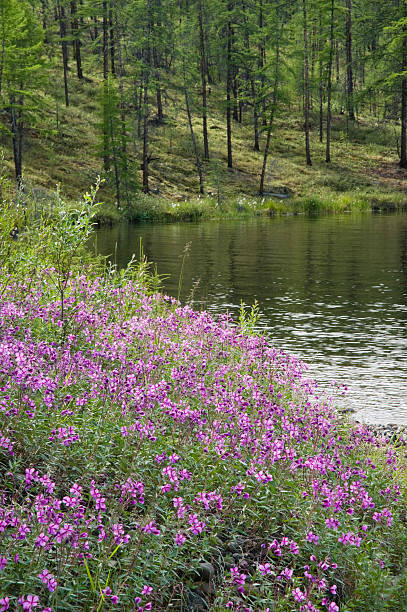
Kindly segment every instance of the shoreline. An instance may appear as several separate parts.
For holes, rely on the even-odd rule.
[[[392,423],[384,424],[371,424],[363,423],[357,420],[353,420],[356,424],[364,426],[379,439],[384,438],[388,444],[393,444],[396,446],[407,446],[407,425],[400,425]]]
[[[160,223],[189,222],[243,218],[292,215],[305,215],[314,216],[346,213],[347,214],[359,213],[388,214],[407,211],[407,194],[396,192],[380,197],[374,194],[356,195],[347,192],[343,193],[332,193],[322,196],[318,195],[294,196],[290,200],[241,194],[233,198],[219,201],[211,196],[205,196],[173,201],[160,197],[136,193],[133,204],[120,209],[109,203],[103,203],[96,216],[96,222],[99,227],[110,226],[125,222],[137,224],[141,222]]]

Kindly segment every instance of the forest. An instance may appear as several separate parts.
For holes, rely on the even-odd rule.
[[[243,193],[266,195],[273,191],[307,195],[310,188],[340,193],[357,189],[400,198],[407,165],[407,3],[403,0],[195,0],[0,0],[0,108],[1,144],[8,173],[33,188],[53,190],[61,182],[70,197],[76,196],[100,174],[106,181],[102,196],[120,209],[132,206],[138,193],[184,198],[199,194],[215,195],[221,189],[232,196]]]

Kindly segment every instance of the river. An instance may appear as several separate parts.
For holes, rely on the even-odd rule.
[[[330,391],[335,380],[348,387],[345,396],[338,392],[336,401],[339,405],[352,409],[358,419],[365,422],[407,424],[407,213],[387,215],[369,214],[313,217],[295,216],[195,223],[122,225],[97,230],[97,247],[100,254],[111,255],[119,267],[126,265],[133,253],[138,254],[141,238],[146,257],[156,264],[158,272],[164,276],[163,290],[174,297],[178,296],[182,263],[184,259],[180,298],[183,302],[193,299],[194,308],[204,308],[215,313],[229,311],[237,317],[241,301],[251,305],[257,298],[261,315],[258,325],[269,337],[273,345],[299,357],[309,366],[308,375],[318,381],[321,389]]]

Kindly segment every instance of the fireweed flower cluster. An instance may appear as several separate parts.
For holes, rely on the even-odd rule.
[[[146,610],[187,609],[196,590],[211,610],[266,610],[272,600],[280,610],[339,610],[342,604],[356,610],[379,609],[363,605],[364,591],[371,602],[376,588],[399,598],[393,577],[403,573],[402,561],[393,561],[406,531],[403,521],[402,480],[398,480],[403,467],[398,450],[373,437],[366,428],[345,423],[305,374],[301,362],[271,347],[265,338],[244,334],[225,315],[215,319],[206,312],[196,312],[163,295],[148,295],[138,283],[83,277],[71,278],[65,292],[64,322],[61,327],[61,307],[49,269],[39,278],[17,283],[10,278],[0,293],[0,453],[2,476],[0,493],[0,610],[90,609]],[[366,572],[355,571],[355,560],[362,555]],[[214,568],[203,580],[200,567],[207,562]],[[210,581],[205,590],[199,591],[202,580]]]

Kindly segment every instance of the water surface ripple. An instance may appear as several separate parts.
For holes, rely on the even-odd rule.
[[[184,265],[181,300],[186,302],[193,293],[194,307],[203,307],[213,312],[231,311],[236,317],[242,300],[249,305],[258,300],[261,312],[260,327],[266,331],[274,345],[299,357],[309,365],[309,373],[327,390],[335,380],[349,387],[345,398],[339,398],[338,402],[355,410],[359,419],[368,422],[407,424],[407,214],[387,215],[366,215],[358,216],[300,217],[200,223],[119,226],[98,231],[97,242],[99,252],[113,255],[118,265],[124,266],[134,252],[138,254],[141,237],[147,257],[156,264],[159,273],[166,276],[163,290],[177,298],[183,249],[187,243],[191,243]]]

